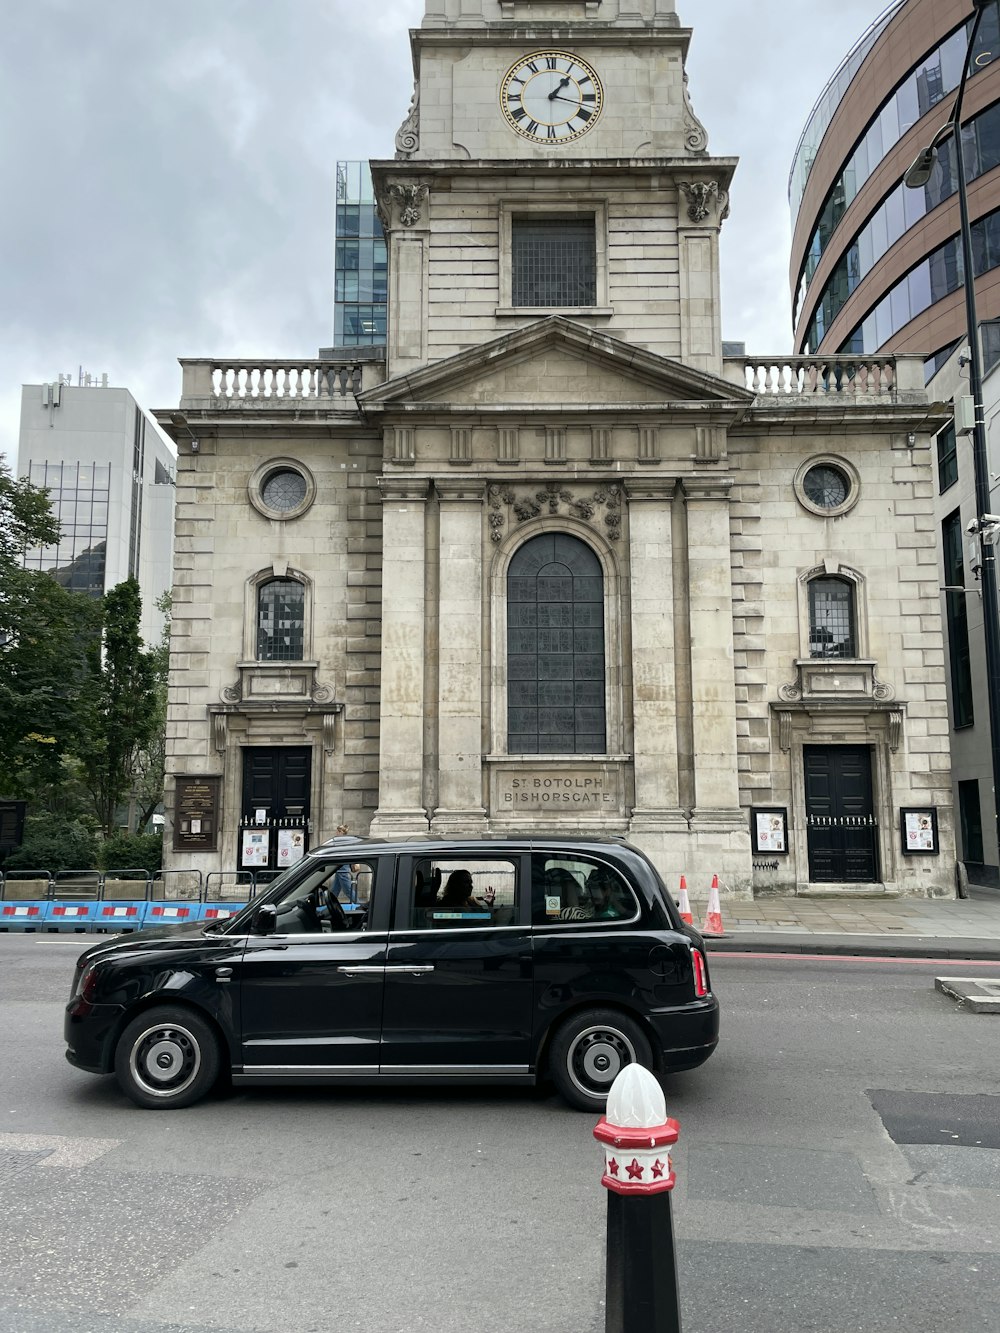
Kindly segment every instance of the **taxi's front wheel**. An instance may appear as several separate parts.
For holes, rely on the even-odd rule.
[[[576,1109],[600,1112],[604,1110],[608,1093],[614,1080],[627,1064],[636,1063],[652,1068],[652,1056],[650,1044],[639,1024],[628,1016],[612,1010],[594,1009],[579,1013],[562,1025],[553,1038],[550,1052],[549,1067],[552,1078],[563,1098]]]
[[[146,1010],[126,1026],[119,1040],[115,1055],[115,1072],[118,1083],[129,1098],[141,1107],[151,1109],[171,1109],[189,1106],[206,1095],[218,1077],[220,1064],[219,1045],[215,1034],[209,1024],[192,1011],[178,1007],[162,1006]]]

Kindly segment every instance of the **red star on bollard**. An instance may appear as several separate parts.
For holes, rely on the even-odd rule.
[[[608,1164],[610,1175],[617,1177],[619,1170],[619,1164],[613,1157]]]
[[[627,1172],[630,1179],[641,1179],[642,1177],[644,1168],[638,1163],[637,1159],[634,1158],[632,1163],[627,1168]]]
[[[664,1168],[664,1163],[658,1159],[652,1167],[652,1174],[654,1178],[660,1178],[663,1176]]]

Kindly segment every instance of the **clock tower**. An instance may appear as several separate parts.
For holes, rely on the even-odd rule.
[[[416,89],[392,159],[371,164],[389,245],[387,383],[360,396],[362,411],[383,430],[383,642],[380,709],[380,794],[372,831],[393,834],[585,828],[628,834],[666,864],[683,865],[693,828],[734,880],[747,878],[749,841],[739,806],[725,431],[750,396],[722,380],[717,241],[736,161],[712,157],[688,96],[684,63],[690,38],[670,0],[428,0],[423,25],[411,34]]]
[[[709,157],[706,136],[689,100],[684,63],[692,33],[680,25],[672,0],[428,0],[422,27],[410,33],[416,82],[410,111],[396,138],[396,160],[372,165],[390,251],[388,372],[396,376],[555,312],[691,366],[718,373],[721,367],[717,241],[736,161]]]

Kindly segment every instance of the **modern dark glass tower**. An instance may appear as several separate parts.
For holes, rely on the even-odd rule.
[[[361,161],[338,161],[336,167],[335,309],[334,344],[339,347],[384,344],[386,339],[387,263],[386,244],[374,201],[371,178],[368,163]]]

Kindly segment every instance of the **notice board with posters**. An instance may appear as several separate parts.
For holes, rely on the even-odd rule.
[[[221,776],[180,776],[176,778],[174,805],[174,826],[173,849],[191,851],[217,851],[220,819]]]

